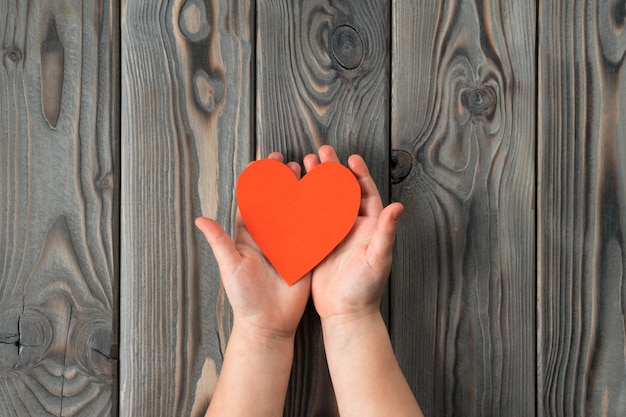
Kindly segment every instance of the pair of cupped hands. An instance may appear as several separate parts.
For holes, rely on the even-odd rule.
[[[362,315],[378,314],[383,291],[391,268],[392,252],[398,221],[403,209],[401,203],[393,203],[384,208],[380,195],[364,160],[358,155],[352,155],[348,160],[348,166],[357,179],[361,189],[361,197],[359,214],[350,233],[320,264],[290,287],[267,260],[248,232],[238,212],[236,219],[236,231],[234,241],[215,220],[200,216],[196,221],[197,227],[202,231],[213,251],[221,273],[223,284],[233,310],[234,324],[243,330],[264,338],[288,338],[293,337],[310,296],[322,321],[358,319]],[[303,160],[304,169],[309,172],[321,163],[329,161],[340,162],[332,146],[324,145],[317,150],[319,155],[309,154]],[[295,161],[286,164],[299,179],[302,174],[302,167]],[[273,152],[267,158],[283,162],[282,153]]]

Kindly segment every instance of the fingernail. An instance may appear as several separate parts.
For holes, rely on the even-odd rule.
[[[399,221],[402,215],[404,210],[404,206],[402,204],[401,207],[396,213],[392,214],[392,217],[394,221]]]

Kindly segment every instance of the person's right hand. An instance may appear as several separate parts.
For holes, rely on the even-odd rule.
[[[291,286],[286,283],[266,258],[251,237],[242,220],[241,215],[237,211],[236,224],[236,234],[234,242],[216,221],[205,217],[199,217],[196,221],[196,225],[204,234],[213,251],[218,263],[224,287],[233,310],[234,320],[233,328],[240,328],[248,334],[271,338],[292,338],[302,316],[310,294],[311,277],[310,273]],[[287,164],[298,178],[302,172],[298,163]],[[275,152],[268,157],[282,162],[283,158],[282,154]]]

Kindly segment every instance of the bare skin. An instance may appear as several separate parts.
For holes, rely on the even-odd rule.
[[[393,203],[384,208],[379,193],[363,159],[357,155],[352,155],[347,163],[359,182],[362,192],[360,214],[350,234],[324,261],[313,270],[311,291],[315,307],[321,319],[326,355],[341,417],[394,416],[422,416],[421,411],[398,365],[380,310],[381,297],[390,272],[393,246],[398,223],[403,207],[400,203]],[[319,151],[319,159],[314,155],[308,155],[303,162],[308,172],[321,162],[339,161],[332,147],[321,147]]]
[[[384,208],[378,191],[361,156],[352,155],[347,164],[358,180],[362,191],[360,213],[350,234],[321,264],[291,287],[286,284],[264,257],[237,216],[237,229],[234,242],[214,220],[199,217],[195,222],[206,237],[218,261],[224,285],[233,309],[234,323],[217,386],[206,416],[282,416],[292,362],[295,332],[310,294],[321,319],[325,350],[341,416],[422,416],[420,409],[397,363],[386,328],[380,313],[381,296],[390,271],[392,249],[399,218],[403,209],[402,204],[394,203]],[[333,147],[323,145],[316,154],[307,155],[303,161],[308,172],[323,161],[339,161]],[[301,174],[300,165],[290,162],[289,166],[298,178]],[[282,154],[272,153],[269,157],[282,162]]]

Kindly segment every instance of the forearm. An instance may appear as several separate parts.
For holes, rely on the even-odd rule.
[[[228,343],[220,376],[212,399],[206,417],[221,416],[243,416],[278,417],[283,415],[285,397],[293,359],[293,336],[289,337],[280,336],[276,337],[260,336],[234,326]]]
[[[342,417],[393,416],[398,417],[409,416],[414,417],[423,415],[404,377],[395,357],[386,327],[380,313],[376,312],[365,316],[351,317],[334,317],[322,321],[324,341],[329,368],[338,403],[340,413]]]

